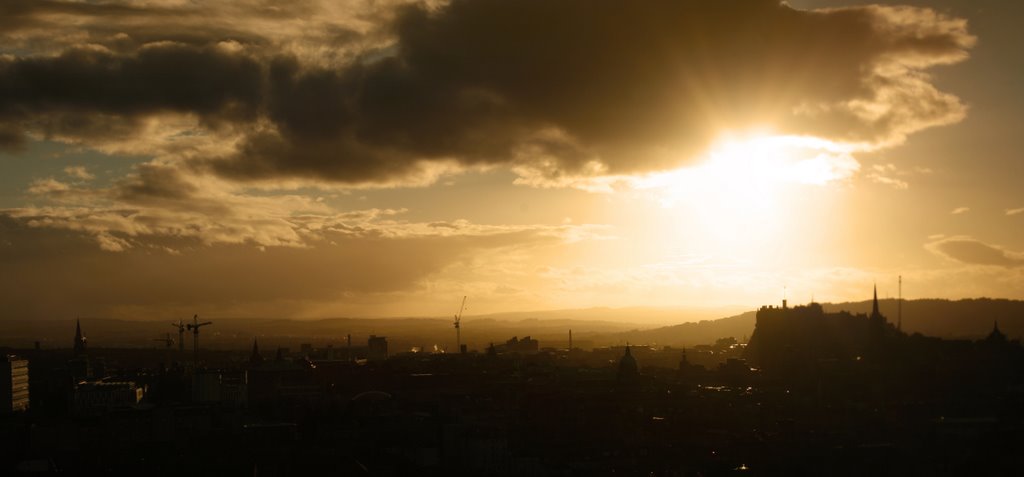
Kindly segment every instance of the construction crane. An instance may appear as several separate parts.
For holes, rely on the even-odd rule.
[[[186,325],[189,330],[192,330],[193,334],[194,352],[194,366],[198,367],[199,341],[198,343],[199,335],[199,331],[200,327],[212,324],[212,322],[198,322],[198,315],[194,315],[193,322]]]
[[[457,352],[460,353],[462,352],[461,341],[461,317],[464,310],[466,300],[467,296],[464,296],[459,312],[455,315],[454,322],[454,327],[456,331],[457,337]]]
[[[171,325],[177,328],[179,337],[178,339],[179,349],[179,354],[184,354],[184,339],[183,339],[186,328],[186,324],[180,318],[178,323],[171,323]]]
[[[164,338],[159,338],[153,339],[153,341],[164,342],[166,348],[170,348],[174,343],[174,341],[171,337],[171,333],[166,333],[166,337]]]

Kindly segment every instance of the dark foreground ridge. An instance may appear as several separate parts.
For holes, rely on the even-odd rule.
[[[73,346],[55,350],[10,350],[4,369],[2,433],[2,475],[358,475],[376,476],[525,475],[550,476],[633,475],[656,476],[760,475],[1017,475],[1018,453],[1024,442],[1024,350],[994,323],[988,336],[977,340],[947,340],[906,333],[882,314],[876,300],[871,313],[829,312],[819,304],[760,308],[749,343],[726,336],[710,344],[685,348],[629,344],[585,349],[575,346],[548,347],[532,337],[516,337],[462,353],[436,353],[424,349],[395,353],[385,336],[346,337],[342,345],[274,349],[257,340],[244,350],[214,350],[176,346],[171,335],[159,349],[98,349],[86,344],[87,321],[76,331]]]

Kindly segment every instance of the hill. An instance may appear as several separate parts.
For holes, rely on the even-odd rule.
[[[904,332],[951,339],[978,339],[987,335],[992,329],[994,321],[998,321],[1000,330],[1012,339],[1020,339],[1024,334],[1024,301],[1003,299],[978,298],[955,300],[933,299],[902,300],[902,328]],[[751,311],[717,320],[708,320],[643,330],[633,330],[597,337],[597,341],[642,343],[657,346],[690,346],[713,343],[718,338],[733,337],[741,341],[753,333],[756,311]],[[845,310],[854,313],[870,313],[872,305],[870,300],[855,302],[831,303],[822,304],[825,311],[831,313]],[[899,305],[897,299],[879,299],[880,312],[893,324],[897,322]]]
[[[657,346],[690,346],[713,343],[718,338],[733,337],[741,341],[753,333],[756,311],[750,311],[719,319],[709,319],[653,328],[638,328],[636,322],[681,321],[695,317],[685,311],[641,308],[617,309],[591,309],[542,311],[465,317],[462,336],[471,349],[482,349],[492,342],[501,342],[513,336],[532,336],[540,341],[542,347],[564,347],[568,345],[568,330],[573,329],[574,345],[585,348],[630,343]],[[214,320],[215,325],[203,329],[201,344],[205,347],[220,349],[245,349],[256,337],[267,350],[276,347],[296,348],[302,343],[309,343],[316,347],[344,345],[346,335],[352,334],[354,346],[364,344],[370,334],[387,336],[394,350],[405,350],[414,346],[431,348],[435,345],[454,349],[454,331],[450,320],[434,318],[336,318],[316,320],[230,318]],[[976,339],[989,334],[996,319],[1002,331],[1014,340],[1024,336],[1024,301],[1001,299],[978,298],[957,300],[926,299],[902,301],[903,331],[951,339]],[[169,333],[177,340],[177,332],[168,322],[84,318],[82,323],[91,346],[145,348],[162,346],[157,340]],[[70,348],[75,320],[2,320],[0,324],[0,346],[29,347],[38,340],[43,348]],[[822,304],[826,311],[870,312],[871,301]],[[895,325],[897,319],[897,299],[884,299],[879,301],[882,313]],[[186,337],[186,347],[191,347],[191,337]]]

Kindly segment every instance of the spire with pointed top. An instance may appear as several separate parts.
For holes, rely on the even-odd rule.
[[[1002,343],[1007,340],[1006,335],[1002,333],[999,329],[997,320],[994,320],[993,331],[987,336],[986,341],[990,343]]]
[[[624,356],[621,359],[619,365],[618,379],[621,381],[633,381],[638,375],[638,366],[635,358],[631,354],[630,347],[627,341],[625,348]]]
[[[74,349],[74,354],[77,356],[85,354],[86,350],[86,339],[83,335],[81,329],[80,323],[80,319],[76,319],[76,330],[73,349]]]
[[[878,302],[877,291],[877,284],[874,285],[873,301],[872,316],[878,316],[880,315]]]
[[[258,347],[257,339],[255,337],[254,339],[252,348],[252,352],[250,358],[250,364],[254,365],[259,364],[263,362],[263,358],[260,353]]]
[[[875,284],[873,294],[872,311],[869,320],[872,339],[876,341],[881,339],[885,334],[886,318],[880,313],[877,290],[877,284]]]

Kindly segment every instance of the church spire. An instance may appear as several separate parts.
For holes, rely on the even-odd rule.
[[[76,330],[73,347],[75,356],[84,355],[86,351],[86,339],[83,335],[81,329],[80,323],[80,319],[76,319]]]
[[[874,286],[873,296],[872,311],[869,319],[871,334],[874,340],[880,340],[885,334],[886,318],[880,313],[877,289],[877,283]]]
[[[872,316],[878,316],[880,315],[879,308],[877,292],[877,284],[875,284],[874,287],[873,301]]]
[[[257,339],[255,337],[254,339],[252,348],[252,352],[250,358],[250,364],[256,365],[263,362],[263,358],[260,353],[258,347]]]
[[[620,361],[619,366],[618,378],[620,382],[633,382],[638,376],[638,366],[635,358],[632,356],[628,342],[627,341],[624,354]]]

